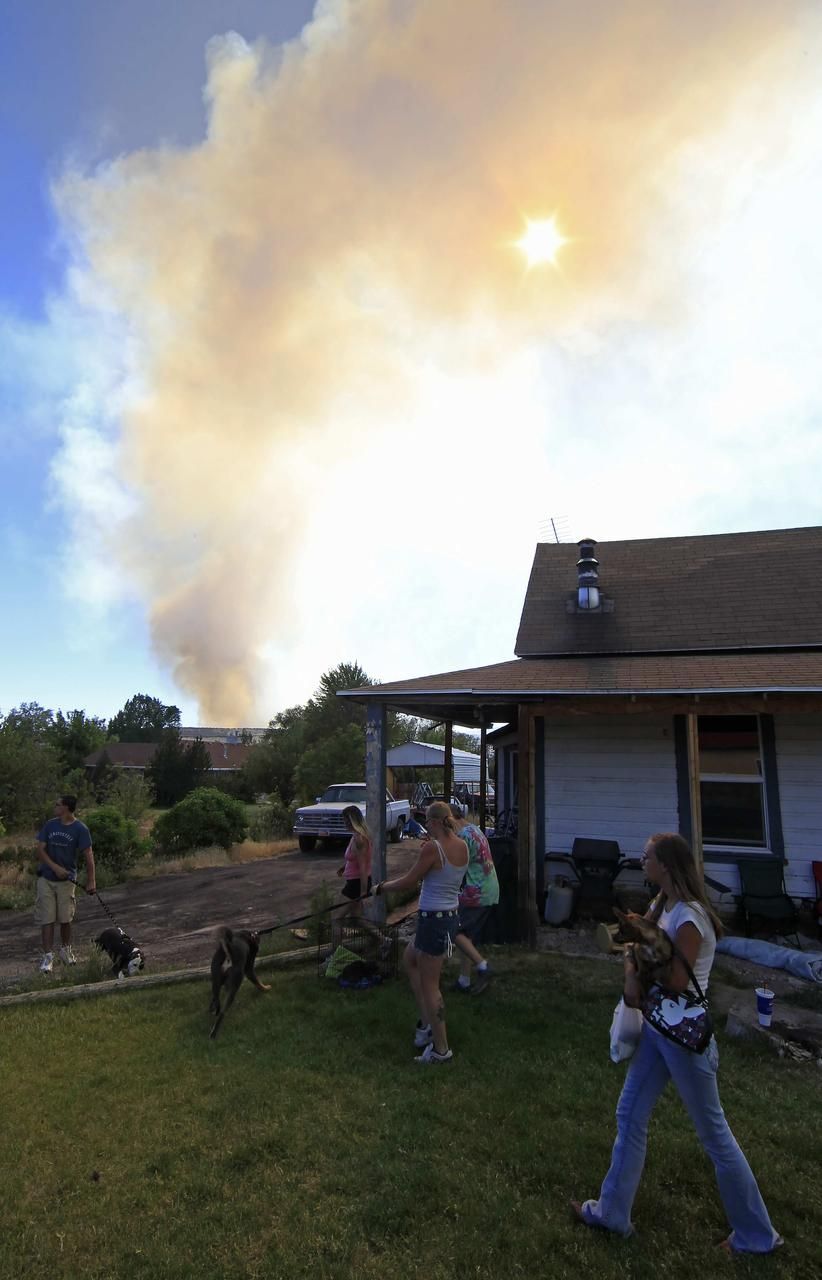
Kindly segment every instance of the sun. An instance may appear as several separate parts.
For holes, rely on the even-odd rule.
[[[557,225],[556,216],[546,219],[536,220],[526,219],[526,230],[522,237],[513,244],[525,254],[528,268],[543,264],[555,265],[558,251],[569,241],[562,234]]]

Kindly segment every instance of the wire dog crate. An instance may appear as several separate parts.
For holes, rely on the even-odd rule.
[[[365,989],[398,975],[399,942],[398,931],[396,925],[381,925],[361,920],[335,920],[318,942],[317,951],[318,976],[333,980],[343,987]]]

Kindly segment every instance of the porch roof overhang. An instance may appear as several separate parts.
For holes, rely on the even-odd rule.
[[[661,706],[663,700],[676,704],[706,703],[739,703],[739,709],[759,701],[774,701],[799,709],[822,711],[822,649],[781,651],[741,651],[717,653],[581,655],[541,658],[528,658],[344,691],[338,695],[362,703],[377,702],[409,715],[468,724],[491,723],[509,720],[519,704],[546,704],[557,709],[620,711],[639,705]]]

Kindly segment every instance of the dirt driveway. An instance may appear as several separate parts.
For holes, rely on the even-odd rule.
[[[304,854],[296,851],[273,858],[132,882],[102,891],[102,896],[118,923],[140,944],[150,965],[160,968],[208,965],[211,953],[211,938],[215,926],[224,923],[241,928],[264,927],[309,911],[311,895],[325,882],[337,896],[341,884],[335,873],[342,860],[340,851]],[[35,970],[40,954],[39,931],[33,922],[31,910],[0,913],[0,985]],[[79,892],[74,929],[74,946],[81,954],[110,922],[97,900]],[[406,841],[388,848],[388,875],[396,876],[415,863],[419,847],[418,841]]]

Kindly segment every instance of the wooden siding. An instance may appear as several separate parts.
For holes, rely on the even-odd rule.
[[[678,830],[677,783],[673,721],[633,716],[588,717],[578,722],[545,719],[545,778],[546,850],[550,852],[569,853],[575,836],[618,839],[623,856],[639,857],[649,835],[658,830]]]

